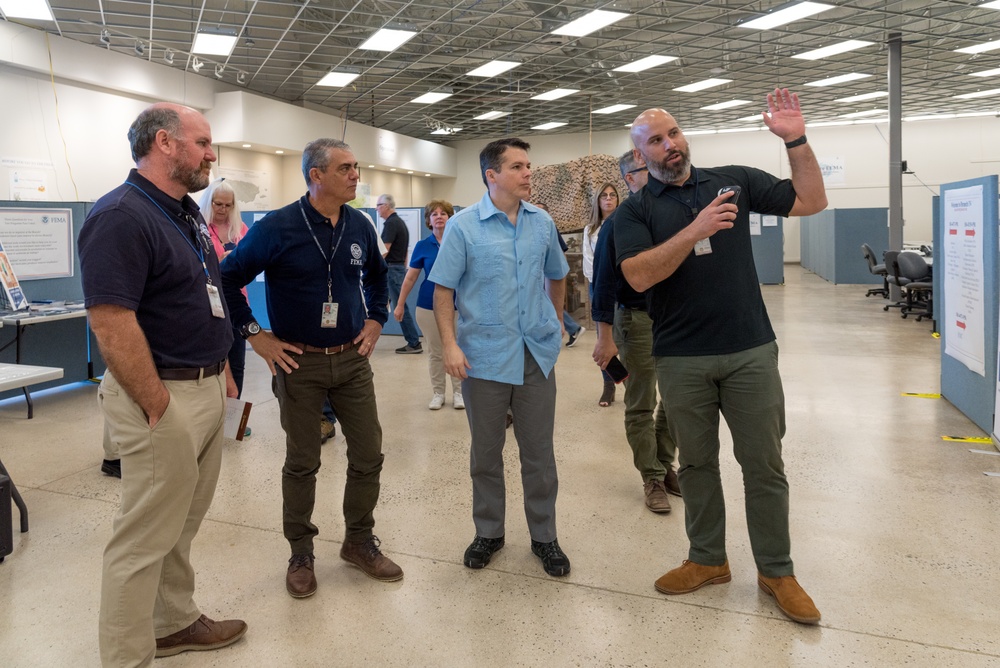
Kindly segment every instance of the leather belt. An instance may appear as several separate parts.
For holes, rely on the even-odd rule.
[[[203,378],[213,377],[224,372],[227,360],[223,360],[213,365],[202,368],[157,368],[158,375],[162,380],[181,381],[199,380]]]
[[[290,342],[288,343],[308,353],[321,353],[327,355],[334,355],[352,349],[356,344],[352,341],[337,346],[327,347],[317,347],[306,344],[294,343]]]

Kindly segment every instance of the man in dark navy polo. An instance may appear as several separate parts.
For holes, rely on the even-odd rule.
[[[359,176],[356,160],[348,145],[335,139],[317,139],[305,147],[301,164],[308,191],[301,199],[273,212],[254,225],[223,265],[223,287],[236,327],[270,367],[286,440],[286,459],[282,470],[283,526],[292,554],[286,574],[286,589],[296,599],[316,593],[313,546],[318,529],[312,521],[321,448],[320,424],[324,400],[329,399],[346,439],[348,466],[343,505],[347,533],[339,555],[382,582],[402,579],[403,571],[379,551],[380,540],[373,535],[374,509],[378,501],[383,454],[370,358],[388,315],[387,268],[379,250],[376,232],[362,214],[345,203],[354,199]],[[268,313],[273,333],[261,329],[240,289],[263,271],[265,275]]]
[[[195,579],[190,560],[191,543],[211,503],[220,471],[226,394],[236,397],[236,385],[225,371],[227,353],[232,341],[230,322],[221,297],[219,267],[204,220],[189,193],[207,188],[211,163],[215,161],[209,124],[199,112],[179,105],[157,104],[142,111],[127,133],[137,169],[131,171],[125,183],[98,200],[80,232],[79,245],[83,287],[90,323],[108,368],[97,394],[105,417],[106,435],[120,455],[121,503],[104,556],[100,613],[100,652],[103,666],[149,666],[155,658],[192,650],[213,650],[237,641],[248,629],[243,620],[213,621],[201,613],[193,599]]]

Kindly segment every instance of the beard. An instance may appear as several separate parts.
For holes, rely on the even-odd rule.
[[[672,150],[667,154],[662,162],[658,163],[651,163],[647,160],[647,165],[652,164],[656,164],[656,173],[653,174],[664,183],[671,184],[683,178],[688,174],[691,164],[690,149],[686,150]],[[681,155],[681,161],[675,164],[671,165],[669,161],[677,155]]]
[[[171,171],[170,175],[171,179],[185,186],[188,192],[197,192],[203,190],[208,187],[210,180],[209,171],[210,167],[210,163],[206,162],[202,162],[197,169],[189,169],[179,165],[175,165]]]

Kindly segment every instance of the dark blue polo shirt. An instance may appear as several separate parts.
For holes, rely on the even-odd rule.
[[[796,195],[790,180],[783,180],[757,169],[740,166],[727,166],[710,169],[692,169],[692,176],[681,186],[664,184],[650,174],[647,184],[641,191],[630,197],[616,210],[614,232],[618,264],[671,238],[695,219],[694,208],[699,210],[713,201],[723,186],[738,185],[742,187],[733,228],[719,231],[710,237],[712,253],[697,255],[692,251],[671,276],[651,287],[646,293],[648,311],[653,321],[653,355],[658,356],[722,355],[746,350],[775,340],[761,293],[753,257],[749,223],[749,212],[786,216],[794,204]]]
[[[255,224],[223,263],[222,278],[226,300],[232,312],[234,326],[238,329],[253,319],[252,311],[240,290],[259,274],[264,273],[267,310],[273,334],[285,341],[321,347],[332,347],[352,341],[360,332],[367,318],[384,325],[388,316],[387,266],[380,253],[374,228],[362,214],[347,205],[341,206],[336,228],[309,203],[307,195],[297,201],[270,213]],[[328,261],[335,246],[330,273],[333,301],[338,304],[337,327],[321,328],[322,305],[327,301]]]
[[[229,318],[213,317],[206,287],[206,275],[197,251],[201,251],[213,284],[221,288],[219,265],[206,226],[196,203],[187,195],[180,202],[163,192],[133,169],[126,182],[98,200],[82,227],[78,241],[85,305],[113,304],[133,310],[149,344],[154,364],[160,368],[192,368],[209,366],[226,358],[233,339]]]
[[[602,225],[594,250],[592,287],[593,287],[591,314],[594,321],[613,325],[615,306],[646,311],[646,301],[644,295],[635,291],[624,278],[616,262],[616,247],[613,233],[616,209]]]

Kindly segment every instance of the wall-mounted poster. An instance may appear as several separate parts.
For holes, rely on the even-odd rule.
[[[946,312],[941,314],[940,322],[945,338],[945,353],[963,364],[974,373],[985,376],[985,306],[983,290],[984,255],[983,238],[983,186],[977,185],[967,188],[946,190],[944,197],[943,255],[946,269],[943,278]]]
[[[74,273],[74,245],[71,210],[54,208],[0,208],[0,237],[3,241],[6,254],[21,281],[65,277],[72,277]]]

